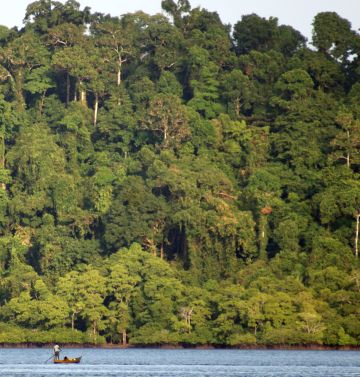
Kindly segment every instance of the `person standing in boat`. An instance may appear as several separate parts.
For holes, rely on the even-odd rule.
[[[53,348],[54,354],[54,358],[55,360],[59,360],[60,356],[61,349],[59,345],[57,344],[55,344]]]

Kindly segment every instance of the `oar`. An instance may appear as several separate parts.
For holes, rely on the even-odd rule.
[[[53,359],[53,355],[52,355],[44,362],[47,363],[52,357]]]

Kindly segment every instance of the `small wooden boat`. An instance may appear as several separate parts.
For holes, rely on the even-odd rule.
[[[69,358],[65,357],[64,359],[55,359],[52,361],[56,364],[65,363],[80,363],[81,359],[81,357],[73,358]]]

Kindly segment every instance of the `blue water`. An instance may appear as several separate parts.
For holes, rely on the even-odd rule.
[[[172,350],[150,349],[69,349],[63,351],[62,356],[74,357],[83,355],[81,364],[57,365],[45,361],[51,354],[51,349],[0,349],[0,377],[46,377],[50,376],[61,377],[68,377],[72,376],[83,377],[127,376],[134,377],[233,377],[237,376],[272,377],[306,377],[310,376],[323,377],[339,376],[343,377],[352,376],[360,377],[360,351],[315,351],[259,350]]]

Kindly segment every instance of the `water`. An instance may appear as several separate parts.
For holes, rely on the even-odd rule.
[[[62,353],[62,357],[66,355],[70,357],[83,356],[81,364],[57,365],[45,361],[51,354],[51,349],[0,349],[0,377],[68,377],[72,376],[83,377],[190,377],[233,377],[237,376],[268,377],[342,377],[355,376],[360,377],[360,351],[320,351],[254,350],[177,350],[143,349],[67,349]]]

